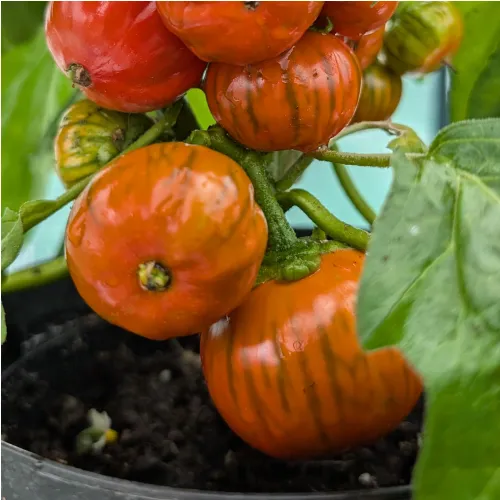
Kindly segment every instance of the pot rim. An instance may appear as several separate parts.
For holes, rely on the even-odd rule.
[[[164,500],[171,497],[180,500],[206,499],[211,500],[225,498],[229,500],[243,500],[268,498],[274,500],[297,500],[303,498],[310,500],[374,500],[382,498],[386,500],[402,500],[407,498],[411,491],[411,487],[407,485],[369,490],[354,490],[342,492],[320,493],[246,493],[207,491],[190,489],[176,488],[143,483],[107,476],[77,468],[73,466],[59,463],[39,456],[2,440],[1,445],[3,457],[6,453],[14,455],[16,460],[30,462],[34,471],[42,476],[51,477],[55,480],[82,486],[84,489],[90,485],[94,488],[112,491],[123,491],[132,496],[135,495],[144,500]]]
[[[77,468],[71,465],[59,463],[18,447],[1,439],[2,460],[6,453],[14,456],[16,461],[30,462],[32,471],[43,476],[50,477],[54,480],[79,486],[84,489],[91,485],[95,488],[116,492],[125,492],[131,496],[135,495],[143,500],[164,500],[168,499],[183,500],[213,500],[218,499],[236,500],[261,499],[284,500],[297,500],[307,498],[307,500],[407,500],[411,494],[411,485],[396,486],[373,489],[317,493],[270,493],[254,492],[250,493],[209,491],[169,487],[116,478]],[[2,383],[6,382],[10,376],[14,375],[16,370],[25,363],[57,345],[62,344],[76,334],[71,331],[59,336],[47,339],[7,367],[1,374]]]

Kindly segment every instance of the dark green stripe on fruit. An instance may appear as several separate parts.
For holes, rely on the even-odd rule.
[[[320,440],[328,442],[329,440],[328,435],[323,425],[321,418],[321,401],[314,388],[315,383],[309,369],[306,353],[302,352],[297,356],[299,366],[303,381],[303,391],[307,398],[311,413],[311,417],[313,421],[316,431]],[[300,334],[291,321],[290,323],[290,327],[294,335],[295,342],[301,342]],[[292,308],[289,315],[290,319],[294,317],[294,308]]]

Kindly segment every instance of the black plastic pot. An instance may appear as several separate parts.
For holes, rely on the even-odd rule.
[[[286,500],[409,500],[411,496],[410,487],[396,487],[355,492],[322,494],[243,494],[194,491],[150,485],[112,478],[85,471],[40,457],[2,441],[2,496],[7,500],[83,500],[87,499],[110,500],[199,500],[218,499],[236,500],[244,498]],[[39,288],[3,297],[10,329],[7,343],[18,356],[12,356],[11,362],[2,375],[2,392],[12,394],[16,389],[16,383],[22,371],[34,372],[49,384],[65,387],[82,382],[82,374],[78,368],[80,356],[78,349],[80,331],[72,331],[67,322],[69,311],[85,313],[89,310],[82,302],[69,279]],[[152,342],[132,335],[126,337],[122,333],[115,336],[90,336],[92,342],[108,345],[126,343],[136,350],[151,349]],[[61,318],[61,322],[65,322],[64,331],[37,332],[37,328],[50,318]],[[17,418],[15,404],[2,402],[3,421],[7,423]],[[89,315],[88,330],[96,328],[96,318]]]

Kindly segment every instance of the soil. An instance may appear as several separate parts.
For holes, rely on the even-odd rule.
[[[246,492],[329,492],[408,484],[417,453],[422,415],[422,402],[394,432],[374,444],[323,460],[288,462],[269,458],[250,448],[231,432],[212,405],[200,371],[197,336],[187,337],[180,341],[158,343],[139,338],[104,322],[91,313],[61,324],[50,323],[45,329],[44,341],[48,335],[60,339],[49,343],[37,341],[38,349],[27,356],[24,362],[2,380],[2,433],[5,440],[47,458],[105,475],[153,484],[193,489]],[[78,455],[75,451],[75,437],[87,424],[86,415],[90,408],[108,412],[119,439],[97,454]]]

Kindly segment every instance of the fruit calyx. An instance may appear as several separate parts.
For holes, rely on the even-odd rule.
[[[80,64],[76,63],[72,63],[68,66],[67,73],[73,84],[86,88],[91,86],[92,82],[89,72]]]
[[[161,292],[167,290],[171,283],[171,275],[168,269],[158,262],[154,260],[139,264],[137,272],[139,283],[144,290],[156,292]]]
[[[347,246],[336,241],[326,240],[318,240],[313,237],[309,237],[299,238],[292,248],[285,251],[268,251],[263,260],[255,285],[257,286],[271,280],[282,281],[296,281],[305,278],[318,270],[321,263],[321,255],[333,252],[343,248],[347,248]]]

